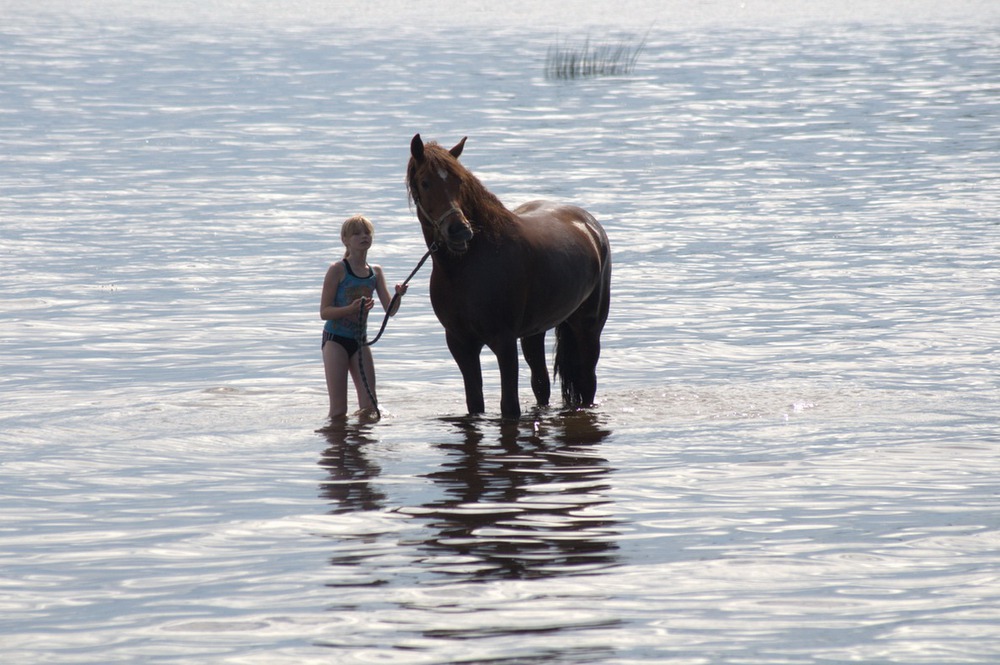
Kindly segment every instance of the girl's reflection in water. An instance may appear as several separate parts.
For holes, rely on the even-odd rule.
[[[330,426],[318,431],[327,439],[328,445],[318,463],[329,471],[329,479],[321,485],[321,495],[331,500],[334,505],[333,514],[383,509],[387,497],[370,482],[381,473],[381,468],[365,456],[365,445],[378,441],[370,434],[374,421],[353,423],[345,419],[333,422]]]

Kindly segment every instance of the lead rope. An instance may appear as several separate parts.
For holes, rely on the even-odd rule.
[[[400,297],[400,293],[395,293],[388,307],[379,331],[373,340],[369,342],[364,338],[357,341],[364,346],[371,346],[378,342],[385,330],[386,326],[396,304]],[[431,254],[439,248],[436,242],[432,244],[413,270],[401,285],[406,286],[424,264]],[[361,326],[358,330],[365,331],[364,324],[367,318],[367,313],[362,307],[362,312],[359,313]]]
[[[389,319],[400,297],[400,293],[396,292],[391,300],[378,333],[371,342],[367,341],[366,331],[367,315],[366,298],[362,298],[362,305],[359,312],[359,318],[356,339],[361,349],[371,346],[378,342],[385,330]],[[363,384],[375,410],[376,418],[381,420],[381,414],[376,397],[369,384],[365,370],[364,356],[363,352],[359,357],[359,368]],[[439,248],[435,241],[401,285],[406,286],[424,264],[433,252]]]

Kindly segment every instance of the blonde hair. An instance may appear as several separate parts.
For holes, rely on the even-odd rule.
[[[343,222],[341,230],[341,240],[347,246],[347,239],[352,235],[358,232],[367,231],[369,234],[374,235],[374,226],[372,222],[364,216],[359,214],[351,217]],[[348,258],[349,254],[349,248],[344,253],[344,258]]]

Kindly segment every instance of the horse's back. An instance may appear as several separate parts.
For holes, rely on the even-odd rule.
[[[520,205],[511,212],[523,219],[545,222],[559,221],[568,222],[584,221],[599,227],[601,226],[591,214],[581,207],[571,204],[560,203],[547,200],[533,200]]]
[[[607,237],[603,228],[593,215],[579,206],[543,200],[534,200],[523,204],[512,211],[524,224],[526,233],[536,235],[538,239],[557,244],[576,241],[587,248],[595,248],[598,259],[603,263],[609,258],[609,249]]]

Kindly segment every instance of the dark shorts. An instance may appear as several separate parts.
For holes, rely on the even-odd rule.
[[[321,348],[322,349],[328,341],[332,341],[341,345],[346,350],[349,359],[351,357],[359,350],[360,346],[357,340],[350,338],[330,333],[324,329],[323,334]]]

